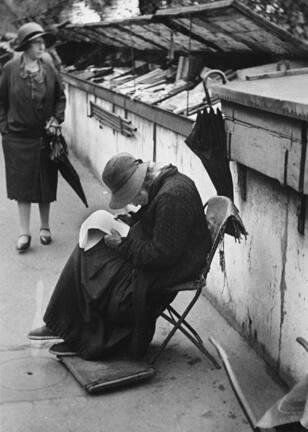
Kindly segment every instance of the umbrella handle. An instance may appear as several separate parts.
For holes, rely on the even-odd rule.
[[[306,340],[302,337],[297,337],[296,340],[305,350],[308,354],[308,344],[307,340]]]
[[[207,86],[207,82],[208,78],[212,75],[220,75],[221,79],[222,77],[223,84],[226,84],[228,81],[226,76],[221,70],[217,69],[214,69],[209,71],[204,75],[203,80],[203,85],[207,101],[209,107],[212,107],[212,104],[209,92]]]

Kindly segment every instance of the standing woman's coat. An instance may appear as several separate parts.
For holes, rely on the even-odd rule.
[[[31,73],[26,70],[22,55],[18,55],[4,66],[0,81],[0,131],[2,139],[6,170],[6,177],[8,198],[23,202],[30,202],[47,203],[56,200],[57,180],[57,172],[50,161],[48,155],[48,150],[44,139],[45,135],[44,129],[47,121],[52,117],[56,118],[60,124],[64,121],[65,97],[59,75],[51,62],[43,59],[39,59],[39,68],[37,72]]]

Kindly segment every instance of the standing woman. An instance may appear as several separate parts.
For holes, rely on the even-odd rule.
[[[65,97],[59,75],[51,61],[47,60],[43,55],[45,49],[54,43],[55,38],[53,34],[45,32],[39,24],[31,22],[21,26],[17,35],[18,45],[16,51],[22,51],[4,66],[0,81],[0,124],[6,171],[7,197],[17,201],[20,225],[20,234],[18,238],[16,247],[19,252],[25,252],[29,247],[31,242],[30,225],[31,203],[39,203],[41,225],[40,230],[40,240],[43,245],[48,245],[51,241],[49,222],[50,203],[56,200],[57,184],[57,172],[49,158],[48,148],[46,142],[46,128],[52,133],[58,125],[64,121]]]

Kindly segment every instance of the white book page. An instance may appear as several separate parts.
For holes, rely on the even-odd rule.
[[[115,216],[107,211],[103,210],[98,210],[90,215],[82,224],[80,229],[79,236],[79,247],[86,251],[94,246],[103,238],[105,234],[111,234],[111,230],[113,229],[119,232],[122,237],[126,237],[130,228],[129,225],[125,224],[124,222],[115,220]]]

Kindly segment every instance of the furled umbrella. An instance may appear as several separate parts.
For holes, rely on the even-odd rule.
[[[87,200],[81,184],[79,176],[68,158],[67,154],[62,154],[56,158],[55,158],[54,162],[57,166],[62,176],[77,194],[83,202],[87,208],[88,206]]]
[[[51,149],[50,158],[51,160],[63,177],[76,193],[84,203],[86,207],[88,207],[88,203],[78,174],[73,166],[70,161],[68,157],[67,145],[63,136],[60,129],[51,137],[50,143],[51,145]]]
[[[211,70],[204,78],[204,87],[209,107],[209,109],[205,108],[202,113],[198,112],[196,121],[192,131],[185,141],[189,147],[201,160],[216,190],[218,195],[223,195],[228,197],[233,200],[233,183],[228,160],[227,158],[226,137],[223,117],[221,112],[218,108],[215,113],[206,84],[207,78],[212,74],[220,74],[226,83],[226,78],[222,71],[216,70]]]

